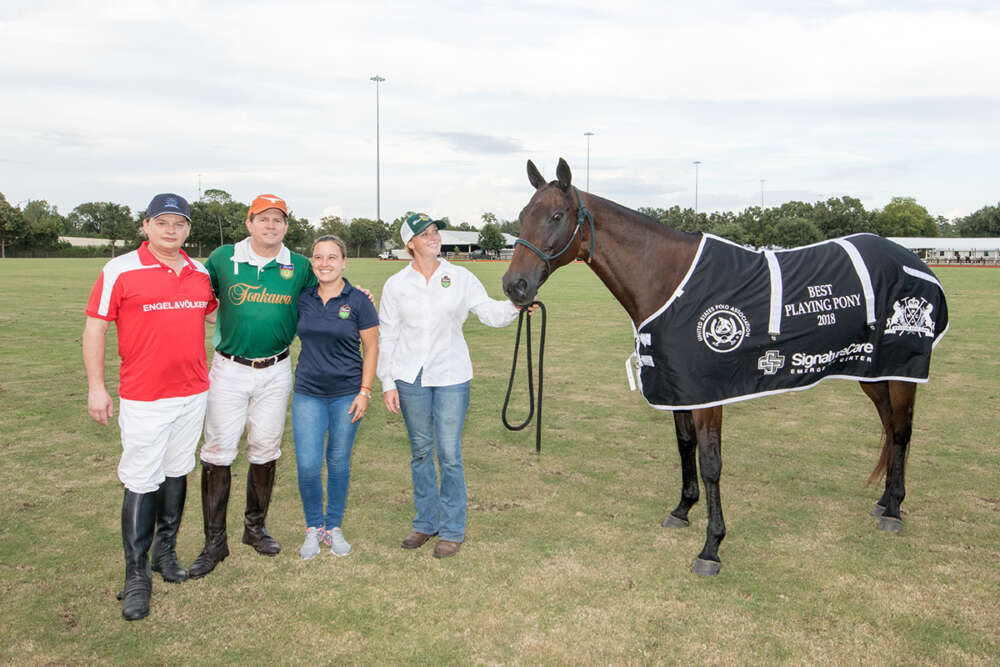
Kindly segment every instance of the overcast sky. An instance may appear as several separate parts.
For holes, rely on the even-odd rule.
[[[1000,201],[1000,36],[1000,9],[996,2],[896,0],[637,1],[353,2],[3,0],[0,9],[0,190],[12,204],[45,198],[65,213],[85,201],[115,201],[141,211],[156,192],[173,191],[195,200],[201,188],[221,188],[245,203],[261,192],[284,196],[295,214],[316,222],[323,215],[375,218],[376,208],[376,74],[380,75],[381,217],[389,221],[411,209],[478,225],[484,210],[513,220],[531,195],[524,165],[529,158],[551,179],[559,156],[567,158],[579,188],[587,183],[587,137],[590,131],[590,191],[630,207],[693,207],[698,159],[698,210],[738,210],[761,203],[761,178],[766,206],[855,195],[870,209],[883,207],[893,196],[913,196],[934,215],[959,216]]]

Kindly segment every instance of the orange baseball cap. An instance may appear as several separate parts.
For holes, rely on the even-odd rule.
[[[247,219],[249,222],[253,216],[270,208],[276,208],[282,212],[287,219],[288,214],[286,203],[282,198],[272,194],[262,194],[255,198],[249,208]]]

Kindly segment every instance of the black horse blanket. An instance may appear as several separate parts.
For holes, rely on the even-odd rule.
[[[829,377],[867,381],[892,380],[927,382],[931,351],[949,327],[944,289],[928,267],[907,249],[884,238],[869,234],[859,234],[791,250],[754,252],[719,237],[705,235],[685,278],[662,308],[636,328],[636,353],[641,391],[652,407],[669,410],[704,408],[787,391],[806,389]]]

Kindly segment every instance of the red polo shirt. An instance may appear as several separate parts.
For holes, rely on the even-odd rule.
[[[170,267],[157,260],[145,241],[137,250],[117,257],[106,264],[92,290],[86,310],[88,316],[116,322],[119,354],[121,361],[119,395],[125,399],[143,401],[193,395],[207,390],[209,386],[205,346],[205,315],[215,310],[218,304],[213,294],[209,276],[204,266],[180,251],[186,263],[179,275]]]

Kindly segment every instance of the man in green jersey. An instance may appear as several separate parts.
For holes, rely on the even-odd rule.
[[[200,456],[202,464],[201,490],[206,544],[188,572],[190,577],[203,577],[228,556],[226,517],[230,486],[230,466],[237,455],[239,441],[246,426],[249,467],[243,541],[265,555],[276,555],[281,548],[265,527],[284,427],[288,400],[293,380],[288,348],[296,334],[298,294],[305,287],[317,284],[307,257],[289,250],[282,242],[288,227],[286,203],[279,197],[267,194],[258,196],[250,206],[246,223],[249,237],[233,245],[222,245],[211,254],[205,264],[220,305],[215,338],[216,352],[212,360],[203,445]]]

